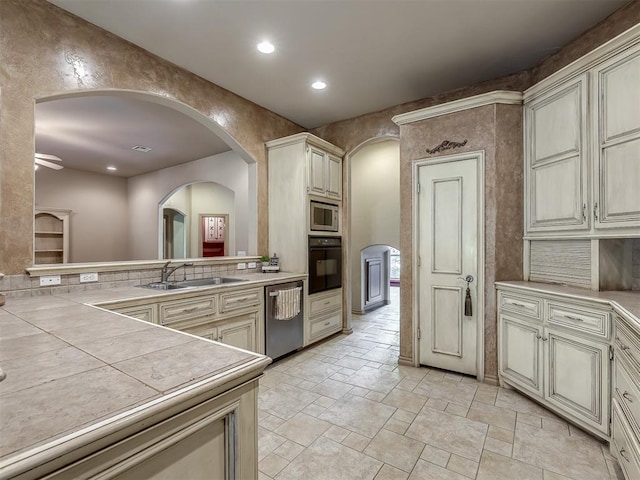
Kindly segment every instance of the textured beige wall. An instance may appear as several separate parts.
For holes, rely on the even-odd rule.
[[[126,89],[149,93],[186,104],[210,119],[212,123],[227,133],[248,156],[257,162],[258,192],[258,251],[267,251],[267,169],[264,142],[302,131],[301,127],[269,111],[145,51],[42,0],[0,0],[0,126],[0,267],[0,271],[9,274],[22,273],[32,262],[34,172],[33,165],[34,143],[34,104],[37,99],[63,93],[95,89]]]
[[[56,170],[45,168],[39,168],[36,174],[37,188],[35,194],[35,203],[38,207],[67,209],[71,210],[70,218],[69,245],[68,259],[69,263],[113,261],[123,261],[130,260],[129,251],[129,226],[128,222],[129,210],[127,186],[127,178],[67,168]]]
[[[401,226],[412,226],[413,207],[412,200],[412,169],[415,161],[463,152],[485,151],[485,239],[485,285],[484,290],[485,312],[485,375],[489,378],[496,378],[497,372],[495,296],[494,281],[507,278],[522,279],[522,200],[523,196],[522,151],[522,107],[515,105],[492,105],[425,120],[400,127],[401,197]],[[412,324],[413,318],[412,280],[415,261],[412,254],[414,247],[411,227],[403,227],[400,242],[402,254],[401,297],[400,356],[409,362],[414,357]],[[467,141],[466,146],[432,155],[427,154],[425,150],[438,145],[444,140],[460,142]]]

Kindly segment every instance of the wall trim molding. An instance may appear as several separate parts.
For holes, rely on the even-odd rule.
[[[400,126],[444,115],[493,104],[521,105],[523,102],[523,93],[515,91],[498,90],[453,101],[397,115],[392,117],[392,121]]]
[[[398,365],[413,367],[415,367],[414,361],[412,357],[408,357],[400,355],[399,354],[398,361]]]
[[[319,137],[307,132],[303,132],[274,140],[265,142],[266,147],[270,149],[298,144],[304,141],[309,144],[323,149],[333,154],[342,158],[345,154],[344,150],[334,145]]]

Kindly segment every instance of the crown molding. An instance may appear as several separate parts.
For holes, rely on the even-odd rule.
[[[307,132],[297,134],[266,142],[265,144],[268,149],[270,149],[282,147],[299,144],[304,142],[322,149],[341,158],[345,152],[340,148],[319,137]]]
[[[397,115],[392,117],[392,121],[398,125],[403,125],[423,120],[492,104],[498,104],[521,105],[523,101],[523,96],[521,92],[500,90],[490,92],[445,103]]]

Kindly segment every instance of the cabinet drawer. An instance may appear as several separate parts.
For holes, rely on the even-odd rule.
[[[342,312],[338,312],[333,314],[314,321],[310,324],[310,338],[314,338],[323,334],[340,330],[342,327]]]
[[[610,313],[604,310],[590,309],[577,305],[549,301],[547,304],[547,318],[549,323],[579,331],[596,335],[608,339],[610,328]]]
[[[315,297],[309,296],[309,313],[311,317],[325,312],[341,308],[342,302],[342,298],[341,291],[338,291],[338,293],[330,295],[321,294],[321,296]]]
[[[612,452],[617,458],[626,478],[630,480],[640,479],[640,458],[639,460],[640,448],[635,441],[634,436],[625,420],[624,414],[618,405],[616,400],[614,400],[612,431],[612,445],[611,443]]]
[[[529,317],[537,319],[541,319],[541,310],[542,300],[534,297],[504,292],[500,292],[500,308],[506,310],[520,314]]]
[[[639,384],[634,375],[628,371],[624,363],[617,359],[615,370],[615,395],[619,403],[631,416],[628,421],[636,431],[637,434],[640,435],[640,389]]]
[[[161,303],[159,309],[160,323],[164,325],[183,320],[212,315],[216,313],[217,296],[207,296],[190,299],[179,300]]]
[[[636,371],[640,376],[640,340],[622,321],[616,321],[616,336],[614,344],[618,355],[624,357],[627,361]]]
[[[141,320],[146,321],[150,323],[157,323],[156,316],[156,304],[146,305],[128,307],[120,308],[113,309],[113,311],[125,315]]]
[[[242,309],[253,306],[261,305],[263,294],[263,289],[259,288],[260,289],[246,290],[237,292],[223,293],[220,294],[220,312],[224,313]]]

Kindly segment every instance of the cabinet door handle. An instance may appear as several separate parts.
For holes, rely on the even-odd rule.
[[[585,204],[587,203],[583,204],[582,214],[583,218],[584,221],[585,219],[585,222],[587,218],[586,215],[586,211],[587,205]]]
[[[510,303],[514,306],[516,306],[522,308],[526,308],[526,305],[520,303],[514,302]]]
[[[597,201],[594,205],[593,213],[594,215],[595,220],[598,221],[598,204]]]
[[[567,319],[576,321],[580,322],[584,322],[584,319],[581,318],[568,315],[563,315],[563,317]]]
[[[543,342],[544,341],[548,341],[548,337],[542,337]]]
[[[324,305],[328,305],[332,302],[329,300],[327,301],[326,302],[325,300]]]
[[[326,326],[329,326],[331,322],[330,321],[327,321],[327,323],[326,321],[324,325]]]
[[[631,395],[630,395],[628,391],[624,391],[626,392],[623,392],[622,397],[626,400],[631,403],[633,403],[633,399]]]
[[[630,461],[626,454],[626,452],[625,448],[622,448],[619,452],[620,456],[627,462],[629,462]]]
[[[620,350],[625,351],[629,349],[630,347],[623,343],[622,342],[619,337],[616,337],[616,339],[620,344]]]
[[[189,313],[194,311],[198,309],[198,307],[196,306],[192,307],[183,309],[184,314],[185,313]]]
[[[536,334],[536,337],[539,341],[542,337],[542,336],[538,334]]]

